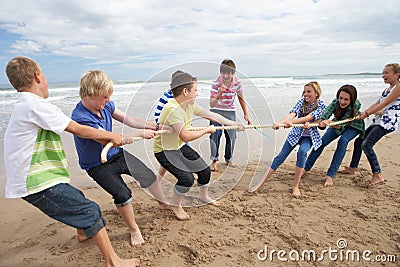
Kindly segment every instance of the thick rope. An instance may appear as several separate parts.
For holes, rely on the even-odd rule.
[[[332,122],[326,125],[329,126],[333,126],[346,123],[351,121],[356,120],[357,117],[353,117],[355,118],[351,118],[339,121]],[[236,126],[215,126],[216,131],[217,130],[227,130],[240,129],[241,126],[234,125]],[[259,128],[271,128],[274,126],[272,125],[244,125],[245,130],[246,129]],[[197,131],[205,129],[209,127],[192,127],[187,129],[190,131]],[[312,127],[318,127],[320,123],[310,123],[309,126]],[[292,124],[291,128],[292,127],[301,127],[305,125],[303,124]],[[284,127],[285,124],[279,124],[278,123],[279,127]]]
[[[110,141],[103,149],[101,153],[101,162],[103,163],[107,162],[107,154],[109,150],[114,144]],[[246,129],[253,129],[266,128],[270,128],[274,126],[272,125],[244,125],[245,130]],[[346,123],[357,119],[357,117],[353,117],[355,118],[351,118],[343,120],[330,123],[326,126],[332,126]],[[236,126],[216,126],[215,129],[218,130],[225,130],[240,129],[241,126],[240,126],[234,125]],[[187,129],[190,131],[197,131],[205,129],[209,127],[192,127]],[[143,137],[132,137],[131,141],[138,141],[144,139]],[[168,132],[165,130],[161,130],[156,132],[156,134],[164,134]],[[292,127],[301,127],[305,125],[303,124],[292,124],[291,128]],[[320,124],[316,123],[312,123],[308,125],[311,127],[316,127]],[[277,124],[281,127],[284,127],[285,124]]]
[[[101,153],[101,162],[103,163],[107,162],[107,155],[109,150],[114,144],[111,142],[109,142],[103,149]],[[131,137],[131,141],[139,141],[145,139],[142,137]],[[155,133],[157,134],[163,134],[169,132],[166,130],[160,130]]]

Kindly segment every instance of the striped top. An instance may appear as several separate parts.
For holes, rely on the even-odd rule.
[[[66,156],[62,146],[60,135],[67,127],[71,121],[61,110],[44,99],[34,94],[26,92],[22,92],[14,107],[4,138],[4,156],[7,182],[5,196],[8,198],[15,198],[22,197],[42,191],[60,183],[68,183],[70,179],[67,164]]]
[[[235,111],[235,103],[234,105],[236,95],[242,96],[243,95],[242,84],[239,78],[233,76],[233,79],[231,84],[229,88],[224,92],[222,94],[215,107],[212,107],[212,109],[230,111]],[[219,88],[220,87],[224,84],[222,76],[219,76],[213,83],[211,87],[210,96],[210,98],[214,98],[217,96]]]
[[[169,90],[165,91],[159,99],[159,100],[154,113],[154,119],[156,123],[158,123],[159,117],[163,108],[169,101],[170,100],[174,98],[173,95],[172,91],[171,89],[167,89]]]
[[[31,194],[39,192],[60,182],[69,182],[69,177],[68,166],[65,153],[62,147],[62,144],[60,136],[53,132],[48,130],[38,129],[37,138],[33,150],[32,157],[26,183],[27,193]]]

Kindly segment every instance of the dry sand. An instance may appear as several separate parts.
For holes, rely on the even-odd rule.
[[[267,162],[250,161],[235,168],[228,168],[220,163],[220,172],[212,173],[214,181],[224,174],[231,177],[239,176],[244,172],[243,177],[233,189],[220,200],[222,205],[218,208],[210,205],[185,208],[191,217],[190,221],[179,221],[170,213],[159,209],[157,202],[144,193],[130,177],[126,177],[135,197],[134,206],[136,218],[146,242],[142,247],[132,248],[129,244],[128,230],[116,211],[110,196],[91,181],[87,174],[79,169],[70,136],[64,142],[73,179],[72,183],[82,189],[86,196],[99,204],[107,221],[107,227],[110,238],[118,254],[123,257],[140,257],[142,266],[332,266],[400,266],[400,186],[399,182],[400,134],[391,134],[380,141],[376,147],[387,183],[369,189],[365,187],[371,176],[368,162],[363,154],[359,171],[355,176],[337,174],[333,188],[323,188],[324,175],[331,158],[335,145],[327,148],[315,166],[301,182],[302,197],[294,198],[290,192],[294,169],[294,152],[278,170],[270,181],[256,194],[247,193],[248,185],[258,166],[267,166]],[[20,199],[5,199],[4,192],[0,202],[0,266],[104,266],[100,252],[91,240],[79,244],[75,238],[75,230],[51,219]],[[340,250],[336,242],[341,239],[346,239],[347,249],[362,252],[369,249],[372,253],[371,260],[377,255],[396,255],[396,263],[359,262],[341,260],[339,254],[324,255],[323,262],[303,261],[296,262],[289,259],[289,254],[281,255],[289,261],[279,261],[275,252],[273,259],[259,260],[256,254],[267,246],[268,250],[283,250],[295,257],[294,251],[315,250],[318,258],[323,250]],[[1,165],[1,180],[4,185],[4,165]],[[352,153],[347,153],[343,166],[348,163]],[[281,147],[285,134],[277,143],[277,150]],[[350,152],[353,144],[349,143]],[[335,255],[339,257],[333,261]]]

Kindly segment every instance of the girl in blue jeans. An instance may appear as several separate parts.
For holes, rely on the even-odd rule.
[[[321,95],[321,88],[317,82],[310,82],[305,85],[302,93],[302,97],[290,111],[288,115],[283,118],[279,123],[274,123],[273,128],[275,130],[279,129],[279,124],[284,124],[284,128],[288,128],[295,124],[299,124],[304,123],[304,126],[300,128],[298,127],[291,130],[283,146],[281,151],[274,159],[267,174],[258,185],[251,189],[250,192],[254,192],[258,190],[266,180],[268,180],[276,170],[286,159],[293,149],[299,144],[296,163],[295,176],[292,187],[293,191],[293,195],[298,196],[300,195],[299,187],[301,175],[304,171],[305,164],[308,150],[312,147],[317,150],[322,144],[321,138],[319,134],[318,129],[309,127],[309,123],[320,119],[326,107],[322,100],[319,99]]]
[[[370,125],[365,132],[365,139],[358,138],[354,144],[354,147],[352,159],[350,167],[347,167],[342,173],[354,174],[359,162],[361,155],[361,150],[364,151],[370,165],[372,173],[372,178],[370,182],[371,186],[379,184],[384,182],[384,178],[382,175],[382,171],[376,154],[373,148],[376,143],[385,135],[394,131],[398,128],[400,117],[400,84],[399,80],[400,74],[400,64],[396,63],[392,63],[385,66],[382,72],[382,77],[385,83],[390,86],[384,90],[378,100],[359,115],[359,119],[365,119],[371,114],[376,114]]]
[[[337,143],[337,147],[334,154],[326,176],[325,186],[333,186],[333,181],[345,155],[348,143],[358,135],[363,138],[365,126],[363,120],[355,120],[344,124],[332,126],[326,131],[322,138],[322,144],[318,149],[311,152],[307,159],[305,166],[305,171],[309,171],[312,167],[326,146],[339,137],[340,137]],[[323,114],[319,126],[321,128],[325,128],[329,123],[355,117],[361,112],[359,110],[361,105],[357,98],[357,91],[355,87],[351,85],[343,85],[337,92],[336,97],[327,108]],[[329,118],[333,115],[334,117],[331,121]]]

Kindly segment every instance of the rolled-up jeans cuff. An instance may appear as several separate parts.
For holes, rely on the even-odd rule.
[[[182,196],[186,196],[187,194],[187,192],[181,192],[177,189],[176,185],[174,188],[174,194]]]
[[[201,185],[203,184],[196,183],[198,184],[198,187],[204,188],[209,187],[210,184],[209,183],[205,184]]]
[[[210,157],[210,160],[217,161],[219,161],[219,158],[217,157]]]
[[[127,201],[123,202],[125,203],[115,204],[117,208],[118,207],[126,206],[133,202],[133,197],[129,198]]]
[[[104,219],[103,218],[99,218],[97,222],[94,225],[87,229],[83,229],[83,231],[88,238],[95,236],[104,226],[105,228],[106,223]]]

